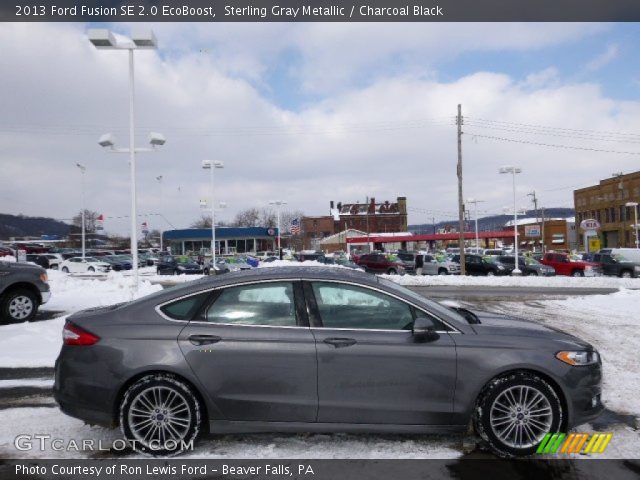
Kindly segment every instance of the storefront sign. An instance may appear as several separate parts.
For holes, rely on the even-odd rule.
[[[541,234],[541,229],[540,225],[535,224],[537,225],[525,225],[524,229],[525,237],[532,238],[540,238]]]

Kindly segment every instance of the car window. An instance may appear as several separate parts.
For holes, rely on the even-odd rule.
[[[200,308],[205,300],[210,296],[211,292],[204,292],[199,294],[187,297],[161,307],[161,311],[167,316],[176,320],[190,320]]]
[[[296,326],[296,318],[293,287],[291,282],[273,282],[225,288],[211,306],[207,309],[206,320],[213,323],[247,325],[280,326]]]
[[[323,282],[314,282],[312,286],[323,327],[328,328],[373,329],[396,330],[410,329],[413,321],[412,307],[406,303],[383,293],[373,290],[346,284]]]

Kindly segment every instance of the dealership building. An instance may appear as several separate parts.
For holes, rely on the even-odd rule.
[[[276,250],[277,236],[278,232],[277,228],[253,227],[217,227],[215,231],[216,237],[216,254],[255,253],[262,251]],[[199,252],[203,249],[210,249],[212,236],[211,228],[203,229],[186,229],[168,230],[162,233],[164,245],[170,247],[171,253],[183,255],[189,252]]]

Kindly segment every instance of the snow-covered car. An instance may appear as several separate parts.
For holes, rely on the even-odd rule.
[[[112,269],[110,264],[94,257],[73,257],[60,263],[60,270],[66,273],[91,273],[93,272],[106,273]]]

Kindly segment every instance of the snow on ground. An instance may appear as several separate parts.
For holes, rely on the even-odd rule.
[[[575,277],[563,276],[543,277],[529,276],[523,277],[501,276],[467,276],[453,275],[447,276],[425,275],[421,276],[409,275],[379,275],[405,286],[420,286],[441,285],[515,287],[547,287],[552,288],[556,287],[569,288],[619,288],[640,289],[640,278],[622,278],[606,276],[594,277]]]
[[[0,368],[23,367],[53,367],[62,345],[62,330],[67,316],[63,316],[49,321],[35,322],[7,325],[0,327]]]

